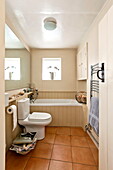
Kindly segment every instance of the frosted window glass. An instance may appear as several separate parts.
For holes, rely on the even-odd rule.
[[[42,80],[61,80],[61,58],[43,58],[42,61]]]
[[[5,58],[5,80],[20,80],[20,58]]]

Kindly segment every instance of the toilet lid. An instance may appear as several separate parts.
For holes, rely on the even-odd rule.
[[[43,113],[37,112],[33,112],[31,115],[30,113],[28,119],[31,121],[37,121],[41,122],[47,120],[51,118],[51,115],[49,113],[45,113],[41,112]]]

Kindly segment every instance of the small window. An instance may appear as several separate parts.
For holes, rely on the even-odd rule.
[[[61,58],[43,58],[42,61],[42,80],[61,80]]]
[[[5,58],[5,80],[20,80],[20,58]]]

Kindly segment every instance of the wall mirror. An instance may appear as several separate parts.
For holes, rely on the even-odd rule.
[[[11,90],[18,89],[26,87],[28,87],[30,83],[30,53],[29,53],[21,42],[8,26],[9,25],[5,25],[5,89],[6,91]]]

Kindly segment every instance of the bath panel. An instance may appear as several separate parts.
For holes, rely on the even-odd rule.
[[[79,126],[83,127],[83,120],[84,116],[83,115],[83,111],[82,106],[31,106],[30,109],[31,114],[33,112],[46,112],[51,114],[52,116],[52,121],[50,125],[51,126]]]

